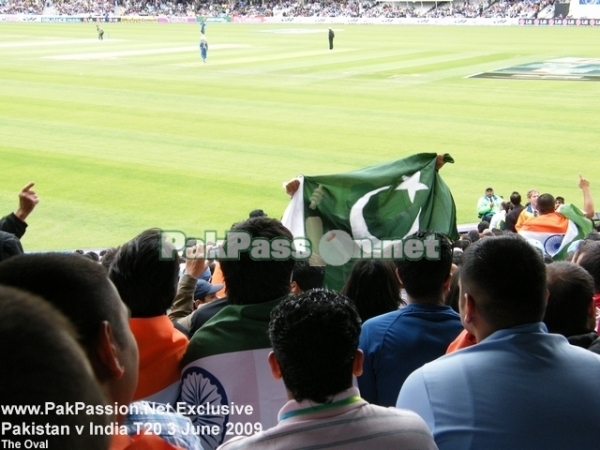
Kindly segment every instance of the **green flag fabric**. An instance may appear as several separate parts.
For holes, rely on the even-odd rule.
[[[305,237],[310,241],[312,254],[311,263],[326,265],[326,284],[329,289],[341,289],[355,261],[359,259],[378,258],[391,258],[390,243],[402,239],[419,230],[430,230],[444,233],[454,239],[458,238],[455,204],[450,191],[436,169],[437,155],[433,153],[422,153],[398,160],[373,166],[343,174],[299,177],[301,185],[285,211],[282,221],[291,231],[294,237]],[[447,153],[443,158],[444,162],[455,162]]]

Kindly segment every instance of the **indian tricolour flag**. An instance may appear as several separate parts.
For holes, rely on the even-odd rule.
[[[213,449],[233,436],[249,435],[276,425],[278,412],[288,400],[285,387],[281,380],[275,380],[271,374],[267,359],[271,346],[268,336],[268,326],[271,311],[283,298],[266,303],[243,305],[228,305],[197,331],[191,339],[183,362],[181,399],[177,404],[177,410],[190,418],[194,426],[194,433],[200,436],[204,450]]]
[[[310,241],[313,255],[311,263],[326,265],[326,286],[333,289],[341,289],[356,259],[386,257],[385,243],[404,238],[419,230],[430,230],[444,233],[453,239],[457,237],[455,204],[450,191],[436,169],[437,155],[433,153],[425,153],[343,174],[298,177],[301,185],[294,195],[281,220],[296,238],[305,237]],[[444,155],[444,162],[454,162],[450,155]]]
[[[519,232],[522,237],[539,241],[542,245],[544,249],[544,253],[552,257],[553,260],[564,260],[566,256],[569,245],[573,242],[584,238],[593,228],[592,222],[586,218],[582,211],[570,204],[566,204],[561,207],[559,212],[539,216],[528,219],[523,225]]]

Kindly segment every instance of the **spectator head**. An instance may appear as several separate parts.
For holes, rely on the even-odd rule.
[[[521,195],[517,192],[516,191],[512,193],[510,197],[510,203],[511,203],[516,207],[521,205],[521,201],[522,201]]]
[[[565,204],[565,200],[564,197],[560,196],[557,196],[555,199],[555,206],[557,209],[560,205],[564,205]]]
[[[449,290],[445,294],[444,303],[449,306],[458,313],[459,311],[459,307],[458,305],[460,289],[459,288],[460,266],[453,272]]]
[[[194,304],[196,308],[202,304],[208,303],[213,301],[217,299],[217,293],[225,286],[222,284],[216,284],[214,285],[207,281],[201,278],[200,277],[197,281],[193,296]]]
[[[494,191],[492,187],[487,187],[485,191],[485,196],[489,197],[490,198],[494,195]]]
[[[14,234],[2,231],[0,231],[0,262],[13,256],[19,255],[24,253],[20,240]]]
[[[595,328],[595,305],[593,300],[594,284],[592,277],[585,269],[573,263],[561,261],[553,263],[546,268],[549,295],[545,315],[543,320],[547,327],[549,332],[561,334],[567,337],[588,332]]]
[[[453,250],[452,264],[456,265],[457,267],[461,265],[463,256],[464,250],[458,247],[454,247]]]
[[[325,274],[325,268],[322,266],[312,266],[306,261],[295,261],[292,275],[291,288],[291,294],[298,294],[311,289],[322,288],[323,286]]]
[[[111,264],[115,257],[118,251],[118,247],[113,247],[105,250],[104,253],[101,258],[101,264],[107,271],[108,273]]]
[[[352,375],[359,376],[362,372],[363,353],[357,348],[361,327],[361,321],[354,303],[346,297],[334,291],[315,289],[285,299],[272,311],[269,332],[273,350],[269,356],[269,362],[274,378],[282,378],[288,391],[296,401],[309,400],[318,404],[327,403],[336,394],[352,387]]]
[[[592,276],[594,285],[594,293],[600,293],[600,242],[596,241],[590,241],[580,248],[579,252],[575,256],[575,261],[573,261],[584,269]]]
[[[537,202],[539,195],[539,191],[536,189],[530,189],[527,193],[527,197],[528,201],[531,205],[533,208],[537,209]]]
[[[459,306],[465,328],[480,340],[498,330],[533,322],[541,321],[544,313],[547,295],[546,282],[546,267],[539,252],[518,235],[512,234],[489,239],[483,239],[472,245],[465,251],[460,271],[460,289]]]
[[[128,312],[113,284],[107,278],[106,270],[100,265],[80,256],[71,254],[45,253],[18,256],[0,263],[0,283],[27,291],[43,298],[50,303],[72,322],[79,336],[79,342],[86,353],[97,378],[111,404],[127,405],[130,403],[137,385],[138,371],[138,352],[137,345],[128,324]]]
[[[0,371],[0,404],[40,406],[43,410],[48,402],[57,405],[82,403],[88,406],[105,406],[104,396],[93,374],[88,360],[76,340],[78,335],[70,322],[46,301],[23,291],[0,285],[0,351],[4,370]],[[104,450],[109,447],[109,435],[90,433],[90,425],[108,426],[109,416],[101,414],[92,415],[78,414],[58,414],[53,410],[43,416],[46,424],[71,431],[66,433],[45,435],[43,439],[47,440],[49,448]],[[20,428],[24,423],[39,422],[40,416],[29,411],[18,415],[3,415],[3,425],[7,423]],[[20,442],[21,448],[30,437],[19,433],[10,435],[12,443]],[[74,432],[77,425],[84,430],[80,433]]]
[[[590,233],[584,237],[584,240],[589,241],[600,241],[600,233],[596,232],[592,232]]]
[[[261,260],[253,259],[248,251],[239,251],[239,259],[220,259],[220,265],[227,288],[228,300],[230,304],[255,304],[268,302],[289,294],[291,276],[294,265],[294,259],[290,258],[283,260],[267,259]],[[293,238],[289,230],[278,220],[265,217],[255,217],[233,225],[231,232],[247,232],[252,239],[260,238],[270,241],[275,238],[285,238],[291,241]],[[226,238],[224,246],[226,251],[228,243]]]
[[[357,307],[360,317],[363,322],[373,317],[389,312],[397,310],[403,302],[400,296],[401,285],[393,262],[388,260],[359,260],[354,265],[341,293],[351,299]]]
[[[99,256],[96,252],[92,251],[88,251],[90,252],[86,252],[83,256],[95,262],[99,262],[100,261],[100,257]]]
[[[481,235],[485,230],[489,229],[489,222],[485,221],[481,221],[477,226],[477,230]]]
[[[249,218],[262,217],[267,217],[267,214],[261,209],[254,209],[256,210],[252,210],[249,214]]]
[[[160,229],[150,229],[143,232],[125,244],[120,247],[110,267],[109,276],[117,288],[122,299],[129,308],[133,318],[149,318],[164,315],[171,306],[176,294],[180,262],[176,252],[171,252],[172,258],[161,257],[161,249],[170,243],[166,242]]]
[[[545,193],[539,196],[537,200],[537,209],[541,215],[553,213],[555,210],[555,201],[554,197],[550,194]]]
[[[432,239],[438,243],[439,259],[429,259],[424,257],[417,260],[402,259],[396,261],[396,265],[400,281],[409,297],[413,300],[438,302],[443,294],[444,290],[448,287],[450,280],[452,261],[452,241],[445,235],[441,233],[428,231],[420,231],[407,237],[406,239],[417,239],[421,240]]]
[[[480,239],[479,232],[478,230],[470,230],[467,235],[467,236],[471,243],[473,243],[479,240]]]
[[[460,239],[454,242],[454,248],[458,248],[464,251],[471,243],[471,240],[467,237],[464,236]]]

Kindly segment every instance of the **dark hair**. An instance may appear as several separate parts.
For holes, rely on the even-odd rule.
[[[460,266],[453,272],[449,290],[445,293],[444,303],[452,308],[454,311],[459,312],[459,306],[458,308],[459,298],[459,288]]]
[[[517,192],[516,191],[512,193],[510,197],[510,201],[514,206],[518,206],[520,205],[522,200],[521,195]]]
[[[102,255],[101,264],[107,271],[108,272],[113,261],[119,249],[118,247],[114,247],[104,250],[104,254]]]
[[[291,280],[297,283],[298,287],[303,291],[318,288],[322,288],[323,286],[325,274],[325,268],[322,266],[312,266],[306,261],[295,261]]]
[[[591,232],[584,237],[584,240],[589,241],[600,241],[600,233],[596,232]]]
[[[551,213],[555,211],[555,198],[550,194],[546,193],[540,195],[537,200],[537,208],[540,214],[547,214]]]
[[[464,251],[460,248],[454,247],[453,249],[452,260],[452,264],[454,264],[459,267],[462,262],[462,259]]]
[[[122,299],[130,309],[133,318],[148,318],[164,315],[171,306],[176,294],[179,271],[179,259],[175,252],[168,253],[173,256],[169,258],[161,258],[161,247],[168,244],[163,238],[161,230],[157,229],[148,229],[120,247],[110,267],[109,276],[117,288]]]
[[[322,289],[315,289],[284,299],[271,313],[269,333],[275,355],[280,367],[285,386],[297,401],[308,399],[317,403],[327,403],[335,394],[352,387],[352,368],[357,349],[361,326],[359,314],[353,302],[346,297],[336,292]]]
[[[0,373],[0,404],[40,406],[43,411],[45,404],[51,402],[58,405],[81,403],[93,407],[106,405],[104,396],[90,369],[86,358],[76,341],[76,333],[67,319],[43,299],[13,288],[0,286],[0,347],[3,369]],[[48,441],[49,448],[103,450],[109,448],[109,436],[102,433],[96,434],[90,430],[92,425],[107,426],[110,416],[102,414],[60,414],[51,410],[43,416],[43,422],[54,427],[66,427],[70,432],[45,435],[43,439]],[[3,421],[18,427],[25,423],[40,422],[39,413],[28,410],[16,415],[3,415]],[[11,435],[11,441],[24,443],[30,436],[17,433]],[[75,427],[82,427],[83,433],[75,432]]]
[[[0,263],[0,284],[22,289],[44,298],[71,320],[79,335],[80,343],[88,353],[91,361],[96,357],[93,353],[97,345],[99,327],[104,320],[110,323],[118,343],[122,346],[126,344],[126,333],[129,325],[121,319],[121,306],[116,302],[120,301],[107,277],[106,271],[98,264],[76,254],[41,253],[17,256]]]
[[[289,293],[291,276],[295,261],[291,258],[283,260],[254,260],[248,251],[240,251],[238,260],[223,259],[219,261],[226,284],[229,304],[256,304],[271,301],[281,297]],[[249,233],[252,238],[264,238],[270,241],[274,238],[283,237],[292,240],[292,233],[278,220],[265,217],[256,217],[234,224],[231,231],[243,231]],[[225,249],[228,243],[225,239]]]
[[[581,256],[577,262],[577,264],[584,268],[593,278],[594,288],[594,292],[600,293],[600,243],[596,241],[588,241],[584,247],[580,251]]]
[[[471,242],[472,243],[476,242],[480,239],[479,232],[476,230],[470,230],[467,235],[467,236]]]
[[[544,313],[546,296],[546,267],[540,253],[524,239],[515,233],[490,239],[483,239],[470,246],[464,253],[460,273],[460,279],[463,292],[468,293],[475,299],[478,310],[488,323],[497,330],[532,322],[541,321]]]
[[[424,257],[418,260],[407,260],[409,259],[396,260],[396,264],[401,281],[408,295],[415,299],[430,297],[440,295],[442,291],[443,284],[449,277],[453,258],[452,253],[453,243],[445,234],[437,232],[425,231],[419,231],[407,237],[406,239],[418,239],[423,240],[432,238],[438,242],[439,259],[428,259]]]
[[[92,251],[86,252],[83,256],[95,262],[99,262],[100,261],[100,257],[99,256],[96,252]]]
[[[249,218],[262,217],[267,217],[267,214],[261,209],[254,209],[256,210],[252,210],[249,214]]]
[[[543,320],[547,327],[549,332],[561,334],[567,337],[588,332],[588,312],[594,291],[594,286],[592,277],[586,270],[576,264],[560,261],[549,265],[546,269],[549,295],[545,313]]]
[[[555,199],[556,202],[559,202],[563,204],[565,203],[565,201],[564,197],[560,196],[557,196]]]
[[[481,233],[485,230],[490,228],[489,227],[490,223],[487,221],[481,221],[477,226],[477,230],[480,234]]]
[[[458,248],[463,250],[463,251],[472,243],[470,239],[466,236],[462,236],[460,240],[454,241],[454,245],[453,243],[454,248]]]
[[[355,304],[363,322],[371,318],[388,312],[395,311],[404,303],[400,296],[401,285],[395,271],[395,266],[393,262],[388,260],[362,260],[355,263],[345,284],[340,293],[351,299]]]

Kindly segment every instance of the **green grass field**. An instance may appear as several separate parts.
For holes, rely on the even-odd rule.
[[[42,201],[29,220],[30,226],[22,242],[26,250],[97,248],[121,244],[147,227],[179,229],[190,235],[202,235],[206,229],[224,231],[256,207],[278,218],[288,202],[281,183],[301,173],[312,175],[343,172],[421,152],[450,153],[457,162],[441,171],[456,200],[459,222],[475,222],[475,202],[489,184],[502,195],[535,187],[581,205],[581,195],[577,185],[579,171],[591,180],[593,191],[600,202],[600,165],[596,159],[600,122],[600,83],[589,82],[468,79],[469,75],[498,68],[568,56],[600,58],[599,30],[591,28],[336,26],[335,50],[328,51],[325,26],[209,24],[206,31],[209,44],[208,64],[201,63],[198,50],[199,26],[191,24],[104,24],[105,41],[97,42],[94,24],[0,24],[0,213],[5,214],[15,208],[18,189],[33,179]]]

